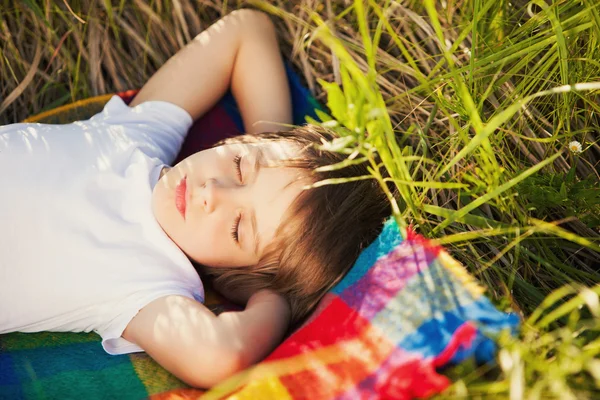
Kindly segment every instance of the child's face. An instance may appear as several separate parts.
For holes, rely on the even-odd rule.
[[[265,248],[272,240],[288,208],[307,183],[307,179],[297,179],[303,176],[298,169],[279,167],[265,167],[268,162],[289,158],[298,150],[293,144],[286,142],[260,142],[253,144],[229,144],[199,152],[187,158],[169,170],[159,181],[153,190],[152,207],[154,215],[163,230],[186,255],[202,265],[214,267],[235,267],[252,266],[257,264]]]

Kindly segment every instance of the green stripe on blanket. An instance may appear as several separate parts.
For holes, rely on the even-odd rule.
[[[145,354],[134,354],[126,356],[112,356],[105,353],[101,346],[100,337],[94,333],[58,333],[44,332],[33,334],[14,333],[0,336],[0,399],[31,399],[82,398],[92,399],[117,398],[142,398],[187,386],[180,381],[154,362]]]

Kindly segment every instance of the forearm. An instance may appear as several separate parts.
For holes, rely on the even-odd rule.
[[[194,357],[196,361],[192,380],[185,381],[197,387],[211,387],[265,358],[281,341],[289,324],[290,316],[290,311],[286,301],[271,292],[263,291],[252,296],[244,311],[222,313],[217,317],[205,318],[202,329],[198,335],[203,338],[199,341],[200,347],[189,353],[184,357]],[[201,355],[198,359],[195,354]]]
[[[230,86],[240,109],[246,132],[262,132],[272,130],[283,129],[278,123],[291,124],[291,102],[288,84],[273,25],[267,16],[258,12],[247,10],[240,10],[231,13],[211,26],[175,55],[155,73],[132,102],[131,107],[148,100],[159,100],[171,102],[187,110],[193,119],[197,119],[211,108],[224,94]],[[273,122],[260,124],[261,120]]]
[[[287,77],[278,44],[274,25],[266,15],[261,13],[254,13],[252,17],[258,19],[256,23],[249,24],[250,28],[244,32],[246,36],[239,49],[231,80],[231,90],[238,104],[244,123],[246,133],[257,133],[290,129],[281,124],[292,124],[292,112],[291,97]]]
[[[125,339],[137,344],[166,369],[190,385],[200,387],[210,387],[263,358],[278,344],[288,326],[290,313],[286,301],[274,294],[266,291],[261,291],[251,297],[245,310],[241,312],[224,313],[217,317],[203,305],[190,298],[174,295],[160,298],[143,307],[129,324],[123,333]]]

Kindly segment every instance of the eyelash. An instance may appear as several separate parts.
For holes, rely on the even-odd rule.
[[[240,182],[242,182],[241,163],[242,157],[239,155],[238,155],[234,157],[234,162],[236,166],[237,174],[238,177]]]
[[[238,214],[231,229],[231,234],[232,238],[237,242],[235,243],[239,243],[239,224],[241,220],[241,214]]]
[[[235,242],[239,244],[239,224],[241,220],[241,214],[238,214],[231,229],[231,235]],[[242,178],[241,167],[242,156],[238,155],[237,154],[234,158],[234,163],[236,167],[237,175],[240,182],[242,182]]]

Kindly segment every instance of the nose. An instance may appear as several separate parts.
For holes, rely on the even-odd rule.
[[[240,200],[239,185],[217,178],[211,178],[206,180],[204,184],[201,187],[201,194],[199,197],[206,213],[212,213],[220,207],[232,207],[239,203]]]
[[[218,188],[214,179],[209,179],[203,184],[202,197],[203,205],[205,212],[210,213],[214,212]]]

